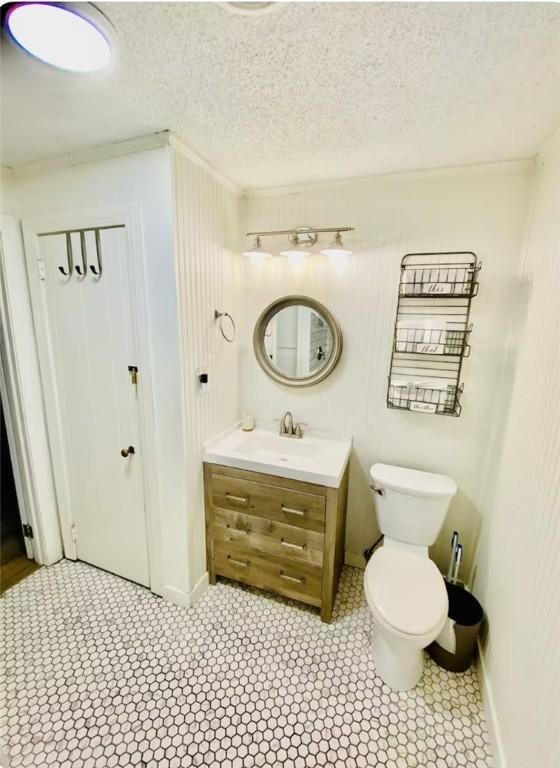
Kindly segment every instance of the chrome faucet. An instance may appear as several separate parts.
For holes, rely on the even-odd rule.
[[[299,439],[303,437],[302,425],[298,423],[299,424],[294,425],[292,413],[288,411],[283,416],[280,421],[280,436]]]

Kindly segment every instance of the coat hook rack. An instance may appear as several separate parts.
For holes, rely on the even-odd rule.
[[[236,336],[236,326],[233,318],[230,313],[226,312],[220,312],[216,309],[214,312],[214,317],[218,324],[219,329],[221,334],[225,340],[229,343],[234,343]],[[231,325],[230,334],[226,333],[224,326],[224,318],[228,319]]]
[[[61,230],[47,231],[38,233],[38,237],[47,237],[59,235],[64,235],[66,242],[67,266],[58,265],[58,271],[67,278],[68,283],[74,271],[79,275],[82,280],[86,277],[88,268],[87,259],[87,251],[85,237],[85,233],[94,231],[95,235],[97,265],[89,265],[89,269],[96,278],[96,283],[101,278],[103,271],[100,232],[105,230],[122,229],[126,228],[124,224],[114,224],[105,226],[76,228],[65,230]],[[71,235],[80,233],[81,259],[81,265],[74,265],[73,249]]]

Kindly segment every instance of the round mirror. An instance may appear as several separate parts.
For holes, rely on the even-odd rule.
[[[317,383],[330,374],[338,362],[342,348],[342,335],[339,325],[331,313],[320,303],[310,298],[302,296],[290,296],[276,301],[266,308],[257,321],[254,332],[254,349],[258,362],[266,373],[275,380],[291,386],[306,386]]]

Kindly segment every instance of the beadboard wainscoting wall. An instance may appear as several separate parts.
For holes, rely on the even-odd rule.
[[[221,336],[213,311],[229,312],[239,326],[239,249],[240,193],[235,187],[202,163],[177,140],[172,138],[172,167],[175,226],[175,243],[179,300],[185,404],[183,430],[186,449],[186,477],[190,583],[196,585],[206,577],[204,500],[202,462],[203,443],[235,423],[239,419],[238,342],[229,343]],[[208,388],[202,393],[198,380],[198,373],[208,373]]]
[[[354,450],[351,469],[346,549],[348,562],[361,564],[363,551],[378,535],[368,477],[370,465],[379,461],[450,474],[461,488],[452,506],[439,541],[432,554],[440,566],[445,566],[452,529],[459,529],[467,553],[462,575],[468,575],[484,509],[480,502],[480,484],[492,418],[501,396],[496,384],[502,368],[504,340],[518,285],[518,270],[530,196],[533,164],[521,162],[364,179],[247,193],[245,203],[245,231],[289,228],[296,226],[353,226],[357,229],[343,238],[355,253],[343,264],[335,265],[318,253],[320,245],[299,269],[280,256],[256,265],[245,259],[241,294],[244,313],[240,341],[242,410],[253,411],[261,421],[270,422],[289,409],[297,421],[308,422],[310,428],[354,435]],[[407,251],[474,250],[484,263],[480,278],[480,294],[473,302],[472,356],[464,365],[464,410],[460,418],[401,412],[386,408],[386,395],[401,258]],[[262,309],[277,297],[295,293],[309,295],[324,303],[340,321],[344,338],[343,356],[335,372],[321,384],[305,389],[292,389],[273,382],[259,368],[252,350],[252,329]],[[286,244],[282,238],[265,238],[264,246],[276,253]]]
[[[515,314],[517,327],[512,339],[503,392],[513,383],[511,405],[501,425],[486,462],[489,472],[485,501],[487,521],[482,532],[475,588],[487,612],[487,625],[483,645],[483,680],[496,749],[496,768],[551,768],[560,764],[560,710],[557,703],[560,680],[560,512],[560,306],[557,295],[560,284],[560,133],[537,160],[537,186],[522,269],[522,282]]]

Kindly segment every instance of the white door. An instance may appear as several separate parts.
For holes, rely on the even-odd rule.
[[[144,585],[149,586],[149,574],[137,387],[128,366],[138,366],[133,320],[130,278],[125,227],[98,230],[101,267],[98,261],[95,231],[39,236],[40,257],[43,261],[47,331],[51,346],[54,397],[58,400],[63,459],[56,477],[57,486],[66,488],[58,497],[69,499],[68,518],[73,521],[77,558]],[[68,260],[68,236],[70,240],[74,266],[71,276]]]

